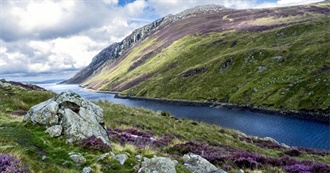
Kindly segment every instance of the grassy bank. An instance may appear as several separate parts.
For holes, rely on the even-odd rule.
[[[145,157],[164,156],[180,161],[176,168],[178,172],[187,172],[183,165],[182,155],[188,152],[193,152],[201,155],[219,167],[231,172],[242,168],[247,172],[254,172],[258,170],[265,172],[284,172],[290,164],[303,164],[308,165],[313,169],[319,169],[329,166],[330,162],[330,156],[329,152],[310,149],[303,149],[287,148],[271,141],[247,136],[236,131],[222,128],[217,126],[185,119],[178,119],[165,112],[158,113],[144,109],[130,107],[105,101],[94,102],[104,110],[105,122],[112,144],[112,152],[116,154],[127,153],[129,157],[125,164],[121,165],[111,157],[107,157],[103,160],[96,162],[95,157],[102,155],[104,151],[82,147],[78,145],[66,144],[63,138],[52,138],[40,127],[22,123],[23,116],[22,112],[28,110],[31,106],[54,96],[52,92],[38,91],[30,91],[14,86],[9,87],[0,87],[0,153],[5,154],[10,154],[21,160],[32,172],[80,172],[86,166],[91,166],[95,172],[137,172],[136,167],[139,163],[135,156],[140,155]],[[84,165],[75,165],[69,157],[69,152],[79,152],[88,160]],[[142,140],[137,141],[130,137],[131,134],[140,136]],[[252,158],[253,161],[241,162],[237,158]],[[317,164],[321,164],[321,168]]]

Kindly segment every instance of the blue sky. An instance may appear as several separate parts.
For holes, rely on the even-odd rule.
[[[22,78],[34,77],[39,76],[51,79],[56,78],[68,78],[72,76],[80,69],[88,65],[93,57],[104,48],[113,43],[120,41],[134,30],[159,18],[169,14],[176,14],[186,9],[200,5],[213,4],[222,5],[228,8],[242,9],[276,7],[296,5],[323,1],[321,0],[28,0],[0,0],[0,78],[17,77]]]

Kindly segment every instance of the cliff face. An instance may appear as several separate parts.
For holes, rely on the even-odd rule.
[[[156,31],[159,30],[176,21],[184,19],[198,15],[213,12],[218,12],[225,9],[223,6],[209,5],[207,6],[202,6],[187,10],[183,12],[176,15],[169,15],[157,20],[150,24],[136,30],[122,41],[118,43],[115,43],[102,50],[102,51],[93,58],[91,63],[73,76],[73,77],[66,81],[62,82],[68,84],[78,84],[98,73],[102,69],[107,65],[108,65],[116,59],[120,57],[126,50],[130,49],[133,45],[147,37]]]
[[[289,110],[319,111],[329,115],[330,105],[330,78],[330,58],[328,48],[330,44],[330,2],[325,2],[301,6],[268,9],[240,10],[227,9],[221,6],[205,6],[193,8],[176,15],[170,15],[158,20],[135,31],[121,42],[112,45],[103,50],[95,57],[90,65],[79,72],[66,83],[79,83],[83,86],[95,90],[114,91],[131,96],[154,98],[178,99],[232,103],[247,106],[251,106]]]

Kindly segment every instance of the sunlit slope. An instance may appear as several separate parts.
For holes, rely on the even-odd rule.
[[[151,98],[163,98],[236,103],[242,105],[294,110],[307,110],[329,112],[330,100],[330,17],[329,2],[320,4],[298,7],[291,7],[279,9],[225,11],[206,15],[200,15],[181,20],[159,30],[136,44],[117,59],[107,63],[96,75],[90,77],[83,82],[84,86],[97,90],[118,91],[131,96],[137,96]]]

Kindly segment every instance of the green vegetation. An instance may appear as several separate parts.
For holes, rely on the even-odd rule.
[[[137,45],[124,60],[119,61],[118,65],[108,71],[104,71],[83,84],[87,85],[96,81],[103,84],[94,89],[104,90],[121,91],[121,94],[151,98],[177,99],[233,103],[241,105],[286,110],[300,110],[328,112],[330,104],[330,69],[330,52],[328,48],[330,41],[330,18],[320,16],[311,21],[280,27],[259,32],[255,31],[237,31],[233,30],[214,33],[191,35],[187,35],[160,51],[156,51],[159,42],[151,44],[155,40],[150,38]],[[129,66],[138,61],[133,58],[140,57],[152,51],[157,52],[133,70],[129,71]],[[259,19],[251,22],[273,22],[273,20]],[[282,18],[283,22],[289,22],[291,18]]]
[[[90,166],[96,172],[137,172],[135,165],[139,163],[135,156],[140,155],[145,157],[162,156],[178,159],[179,163],[176,167],[178,172],[187,172],[186,168],[182,165],[183,161],[175,156],[178,151],[180,155],[180,146],[186,146],[186,143],[191,144],[196,144],[208,147],[221,147],[218,149],[229,148],[220,152],[235,152],[247,151],[255,155],[274,159],[289,155],[298,160],[306,159],[328,164],[330,164],[330,155],[319,151],[309,151],[301,150],[297,151],[278,146],[279,145],[270,142],[265,145],[263,140],[250,138],[236,131],[222,128],[217,126],[185,119],[178,119],[165,112],[157,113],[149,110],[130,107],[105,101],[94,102],[104,110],[105,124],[109,129],[122,131],[134,129],[140,133],[150,133],[157,142],[166,139],[167,143],[160,145],[147,144],[137,145],[133,142],[123,142],[111,136],[112,152],[116,154],[127,153],[129,158],[124,165],[120,165],[116,160],[109,156],[102,160],[96,162],[95,158],[99,156],[103,153],[98,150],[86,149],[77,145],[70,144],[66,144],[64,138],[51,138],[48,134],[44,133],[44,129],[38,126],[22,123],[23,115],[14,115],[13,112],[22,111],[26,111],[33,105],[46,100],[54,96],[54,93],[43,91],[29,91],[16,86],[10,86],[4,87],[0,86],[0,149],[0,153],[12,155],[21,160],[28,168],[34,172],[80,172],[86,166]],[[81,153],[88,161],[82,165],[76,165],[69,157],[69,152],[74,152]],[[273,172],[283,172],[282,167],[274,168],[269,165],[264,165],[256,169]],[[229,172],[240,169],[237,165],[232,165]],[[215,162],[220,168],[224,167],[223,163]],[[225,164],[233,164],[229,160]],[[247,168],[243,168],[248,172],[252,172]],[[248,142],[251,140],[255,142]]]

